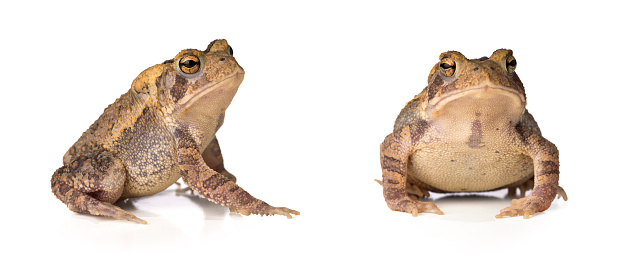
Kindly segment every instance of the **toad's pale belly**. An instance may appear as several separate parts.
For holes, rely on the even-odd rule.
[[[446,192],[473,192],[495,190],[517,182],[524,182],[533,176],[533,163],[531,158],[520,149],[503,144],[495,145],[486,145],[478,147],[471,147],[464,143],[455,143],[437,142],[429,145],[413,153],[410,157],[408,165],[408,175],[414,178],[413,180],[423,183],[425,188],[435,189]]]

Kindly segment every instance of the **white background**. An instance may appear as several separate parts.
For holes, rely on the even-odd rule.
[[[613,271],[631,265],[633,237],[632,209],[634,148],[632,143],[634,50],[632,6],[612,1],[590,4],[585,2],[527,1],[522,6],[511,2],[439,1],[432,3],[391,1],[387,3],[334,1],[245,2],[225,0],[199,3],[147,1],[71,2],[49,1],[0,4],[2,107],[2,221],[0,265],[25,271],[31,268],[58,268],[70,271],[198,269],[213,270],[304,271],[477,269],[522,271],[568,269]],[[148,225],[75,214],[58,201],[50,191],[50,176],[62,164],[62,156],[107,106],[120,96],[143,69],[171,58],[184,48],[203,49],[216,38],[227,38],[247,74],[218,134],[228,170],[237,176],[239,185],[272,205],[289,207],[302,212],[297,218],[247,216],[229,213],[228,209],[192,195],[177,195],[173,187],[158,195],[130,200],[121,206],[148,221]],[[494,219],[499,210],[510,205],[503,192],[469,197],[435,196],[435,201],[446,215],[422,214],[417,218],[387,209],[380,186],[372,180],[380,178],[379,147],[404,104],[425,87],[427,75],[443,51],[458,50],[469,58],[488,56],[499,47],[513,49],[518,62],[517,71],[527,90],[528,108],[538,121],[544,135],[560,148],[561,181],[570,201],[556,200],[550,209],[527,220],[520,218]]]

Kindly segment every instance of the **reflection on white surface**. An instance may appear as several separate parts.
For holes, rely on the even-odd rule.
[[[556,199],[549,210],[526,219],[518,217],[494,219],[499,210],[509,205],[505,191],[462,196],[433,194],[432,199],[446,215],[424,213],[415,218],[408,214],[389,210],[381,196],[381,187],[370,179],[366,182],[360,179],[342,187],[330,197],[323,197],[318,194],[309,194],[291,201],[279,201],[299,210],[302,214],[292,219],[279,216],[266,217],[231,214],[228,209],[191,194],[177,194],[174,186],[156,195],[129,200],[118,205],[149,222],[145,225],[70,212],[48,192],[41,198],[48,200],[46,225],[31,225],[29,241],[43,241],[35,251],[40,256],[49,256],[49,252],[72,252],[74,264],[79,267],[93,266],[95,256],[122,259],[127,267],[173,269],[191,269],[205,263],[205,267],[224,270],[265,269],[296,271],[301,268],[311,268],[322,271],[329,270],[408,268],[414,262],[435,261],[424,266],[440,269],[461,259],[455,266],[469,267],[473,265],[494,266],[498,263],[517,263],[519,254],[525,256],[528,250],[540,250],[541,262],[553,263],[559,261],[564,252],[584,252],[588,249],[569,246],[579,242],[580,232],[572,231],[586,225],[585,209],[574,190],[570,191],[571,201]],[[602,245],[609,241],[587,235],[584,242]],[[109,266],[104,264],[102,268],[119,266],[121,261],[113,261]],[[253,184],[242,184],[248,188],[254,188]]]

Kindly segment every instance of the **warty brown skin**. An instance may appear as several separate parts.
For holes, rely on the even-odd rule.
[[[420,197],[429,196],[429,191],[442,193],[463,192],[480,192],[508,188],[510,197],[515,195],[516,189],[520,189],[521,198],[513,200],[510,207],[503,209],[496,217],[521,216],[525,218],[549,208],[557,193],[567,199],[563,189],[558,185],[559,173],[559,160],[556,146],[543,137],[534,118],[525,110],[526,100],[525,90],[515,70],[517,64],[511,50],[499,49],[488,58],[468,59],[458,52],[451,51],[440,54],[439,63],[435,64],[428,78],[428,86],[404,107],[396,120],[393,132],[387,136],[380,147],[384,198],[392,210],[410,213],[415,216],[422,212],[444,213],[432,202],[418,201]],[[531,193],[525,197],[525,191],[533,187]]]
[[[72,211],[121,219],[145,224],[145,221],[112,204],[130,197],[148,196],[163,191],[182,177],[185,183],[196,193],[215,203],[227,206],[232,210],[242,214],[283,215],[289,218],[300,213],[284,207],[274,207],[252,196],[235,183],[236,178],[225,170],[222,155],[215,134],[223,123],[225,111],[231,102],[244,76],[244,71],[234,59],[231,48],[225,40],[214,40],[205,51],[192,49],[183,50],[172,59],[146,69],[133,82],[130,90],[105,109],[103,113],[64,155],[63,166],[54,173],[51,182],[52,192]]]

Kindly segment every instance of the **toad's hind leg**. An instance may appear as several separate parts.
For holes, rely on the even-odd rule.
[[[389,208],[395,211],[400,211],[410,213],[415,216],[422,212],[433,212],[440,215],[444,213],[432,202],[425,202],[414,199],[410,194],[419,195],[423,194],[422,190],[417,191],[408,189],[407,168],[408,162],[408,158],[417,147],[420,142],[419,136],[411,134],[411,131],[418,132],[425,131],[426,123],[422,122],[405,126],[389,135],[380,146],[380,152],[382,171],[382,184],[384,197]]]
[[[54,174],[51,181],[52,190],[55,195],[74,212],[105,216],[123,220],[146,224],[146,221],[140,219],[128,212],[112,204],[119,199],[122,194],[126,177],[126,173],[122,162],[108,152],[104,151],[93,157],[79,156],[68,164],[58,169]]]

